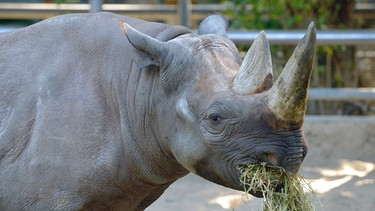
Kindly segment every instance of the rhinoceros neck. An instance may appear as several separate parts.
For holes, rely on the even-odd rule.
[[[131,152],[129,152],[137,162],[142,163],[142,166],[138,166],[137,173],[146,180],[153,180],[148,182],[154,182],[162,184],[171,182],[187,174],[187,170],[182,167],[175,159],[166,147],[163,139],[164,135],[159,130],[159,125],[157,121],[159,115],[158,110],[159,106],[165,106],[160,103],[165,103],[160,93],[159,72],[154,68],[145,68],[141,70],[137,67],[135,62],[133,62],[131,69],[126,80],[123,109],[122,119],[123,123],[127,125],[123,130],[125,146],[129,144],[132,145]]]

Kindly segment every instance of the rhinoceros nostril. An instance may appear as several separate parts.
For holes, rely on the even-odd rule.
[[[272,152],[264,152],[263,154],[264,160],[268,165],[277,166],[279,165],[278,157],[276,153]]]

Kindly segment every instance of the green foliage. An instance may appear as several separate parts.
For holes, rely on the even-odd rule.
[[[332,25],[336,25],[337,20],[331,18],[341,14],[342,4],[339,2],[332,0],[312,0],[307,2],[299,0],[277,0],[279,1],[271,0],[235,0],[231,2],[226,14],[233,18],[232,27],[239,29],[260,29],[258,28],[267,29],[281,29],[304,28],[307,23],[313,20],[316,24],[318,28],[326,28]]]
[[[53,0],[53,2],[57,4],[70,3],[80,3],[80,0]]]

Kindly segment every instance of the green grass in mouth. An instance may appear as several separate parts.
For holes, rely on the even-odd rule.
[[[242,166],[243,173],[240,178],[240,181],[243,185],[245,193],[257,192],[261,192],[263,197],[264,205],[264,211],[310,211],[314,209],[310,201],[311,195],[315,195],[312,189],[302,175],[298,174],[293,174],[286,172],[282,167],[272,167],[266,166],[266,163],[261,163],[259,164],[250,164]]]

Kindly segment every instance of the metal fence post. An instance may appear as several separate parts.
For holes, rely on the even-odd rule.
[[[101,12],[102,10],[102,5],[103,1],[101,0],[89,0],[90,7],[90,11],[89,11],[90,13]]]
[[[180,19],[180,24],[184,26],[191,27],[191,0],[178,0],[178,7],[177,11],[179,15]]]

